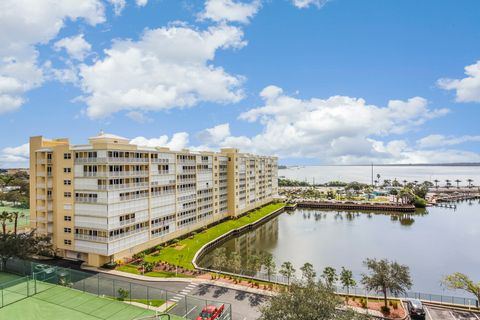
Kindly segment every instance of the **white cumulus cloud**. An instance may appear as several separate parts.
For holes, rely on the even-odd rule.
[[[142,7],[147,5],[148,1],[149,0],[135,0],[137,6]]]
[[[0,167],[6,168],[7,167],[11,168],[12,167],[29,167],[29,142],[16,147],[9,147],[3,148],[0,152]]]
[[[245,2],[230,0],[206,0],[204,11],[199,14],[199,19],[208,19],[219,22],[226,21],[233,22],[248,23],[251,18],[257,13],[261,5],[260,0],[256,0],[249,2]]]
[[[425,98],[415,97],[405,100],[390,100],[385,107],[368,104],[364,99],[341,96],[333,96],[326,99],[299,99],[285,94],[281,88],[274,86],[267,86],[260,95],[264,101],[263,106],[251,109],[241,114],[239,118],[246,121],[261,124],[261,133],[251,136],[238,136],[230,135],[230,127],[215,127],[202,131],[199,136],[205,145],[219,147],[237,147],[245,151],[263,154],[274,154],[283,158],[315,158],[324,163],[368,163],[372,161],[386,163],[407,162],[427,157],[426,153],[414,153],[413,149],[409,148],[407,142],[394,137],[400,134],[416,128],[430,119],[444,115],[449,111],[445,109],[430,109]]]
[[[330,0],[293,0],[293,5],[296,7],[301,9],[308,8],[311,6],[316,6],[317,8],[321,8]]]
[[[104,8],[100,0],[1,0],[0,5],[0,51],[0,113],[17,110],[25,101],[22,94],[41,85],[45,79],[42,68],[38,62],[38,53],[36,46],[40,44],[45,44],[54,39],[63,27],[66,20],[75,20],[82,19],[93,26],[104,21]]]
[[[126,0],[108,0],[108,1],[113,7],[115,15],[120,16],[122,12],[126,5]]]
[[[237,102],[243,98],[242,85],[243,77],[228,74],[225,70],[212,64],[217,50],[232,48],[242,48],[245,44],[242,30],[234,26],[220,25],[201,31],[185,26],[174,26],[150,30],[146,30],[139,41],[125,40],[116,40],[111,48],[105,51],[106,57],[89,66],[85,64],[80,67],[82,88],[85,94],[84,99],[88,105],[87,114],[90,118],[101,118],[122,110],[152,111],[183,107],[191,107],[202,101],[221,103]]]
[[[55,50],[59,51],[63,48],[73,58],[82,62],[86,56],[87,56],[91,49],[91,45],[85,40],[83,34],[76,35],[78,36],[67,37],[55,42],[54,47]]]
[[[480,61],[477,61],[475,64],[469,65],[465,67],[465,73],[467,77],[461,79],[457,79],[443,78],[437,81],[440,88],[447,90],[455,90],[456,94],[456,102],[480,102]]]
[[[171,138],[169,139],[168,135],[163,135],[158,138],[153,138],[149,139],[141,136],[134,138],[129,143],[141,146],[152,147],[167,147],[173,150],[180,150],[187,147],[189,142],[189,134],[185,132],[180,132],[173,134]]]
[[[224,140],[226,138],[230,136],[230,128],[228,123],[224,123],[226,124],[221,124],[211,128],[208,128],[198,133],[197,138],[203,143],[207,145],[217,144]]]
[[[456,145],[465,143],[470,142],[480,142],[480,135],[476,135],[474,136],[470,135],[458,136],[447,136],[439,134],[434,134],[422,138],[417,141],[418,146],[422,148],[440,147]]]

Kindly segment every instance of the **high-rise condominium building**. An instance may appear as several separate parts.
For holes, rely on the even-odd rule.
[[[118,260],[230,216],[236,216],[272,201],[277,194],[277,158],[240,153],[237,149],[222,149],[219,153],[211,152],[172,151],[167,148],[143,147],[131,144],[128,139],[109,134],[101,133],[89,139],[88,145],[70,145],[68,139],[47,140],[39,136],[30,138],[30,191],[31,225],[39,234],[50,235],[58,256],[86,261],[89,265],[98,266],[113,260]]]

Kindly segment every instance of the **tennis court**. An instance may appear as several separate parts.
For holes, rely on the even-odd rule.
[[[5,273],[0,273],[0,287],[2,290],[2,304],[4,307],[0,309],[0,319],[24,319],[55,320],[68,319],[77,320],[81,319],[90,320],[108,320],[112,319],[119,320],[129,320],[150,317],[154,318],[155,312],[106,297],[99,297],[93,294],[66,287],[34,280]],[[182,318],[171,316],[171,319],[180,319]]]

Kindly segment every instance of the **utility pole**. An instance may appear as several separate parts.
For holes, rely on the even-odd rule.
[[[374,170],[373,161],[371,164],[371,185],[373,188],[374,184]]]

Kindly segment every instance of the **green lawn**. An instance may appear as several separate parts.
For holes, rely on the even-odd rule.
[[[145,300],[147,299],[133,299],[130,301],[140,303],[147,305],[154,306],[154,307],[158,307],[164,304],[165,302],[165,300],[159,299]]]
[[[238,219],[230,220],[221,223],[195,235],[194,237],[185,239],[178,242],[175,247],[171,246],[161,249],[159,253],[154,256],[150,255],[145,256],[144,260],[147,262],[157,262],[162,261],[167,262],[173,265],[177,265],[189,270],[194,270],[193,266],[191,263],[196,253],[202,246],[220,236],[232,230],[246,225],[256,221],[262,218],[285,205],[284,203],[273,203],[253,211]]]
[[[11,212],[19,212],[25,216],[23,217],[19,217],[18,222],[18,228],[20,229],[29,226],[30,220],[30,213],[29,209],[25,209],[17,208],[9,206],[0,206],[0,212],[6,211]],[[9,230],[13,229],[14,225],[14,223],[12,222],[8,222],[7,225],[7,229]]]
[[[144,275],[152,277],[169,278],[178,277],[187,278],[191,278],[191,276],[180,274],[175,275],[175,272],[159,271],[155,271],[151,272],[144,273],[146,274]],[[141,274],[138,270],[137,266],[126,264],[128,265],[122,265],[117,267],[116,270],[124,272],[132,273],[133,274]]]

